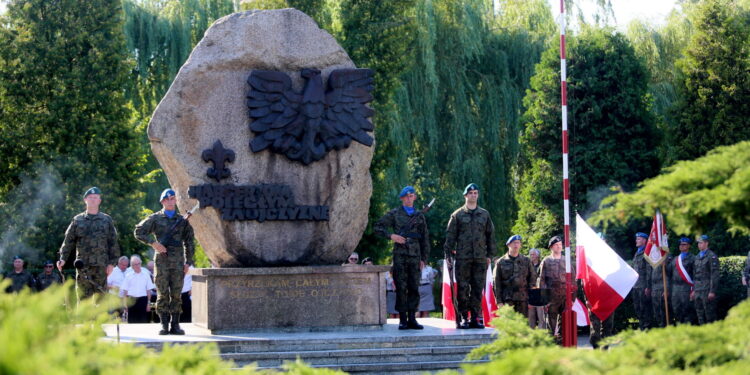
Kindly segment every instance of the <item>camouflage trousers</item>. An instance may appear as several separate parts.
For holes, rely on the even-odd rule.
[[[678,323],[692,323],[693,305],[689,298],[690,294],[690,288],[674,288],[671,297],[672,310],[674,315],[674,321]]]
[[[698,324],[701,325],[713,322],[713,321],[717,320],[717,297],[710,301],[708,298],[709,291],[694,292],[694,303],[695,309],[698,319]]]
[[[651,305],[651,296],[646,296],[643,288],[634,288],[631,290],[636,315],[639,321],[639,329],[643,330],[647,329],[651,327],[651,318],[653,313]]]
[[[651,302],[653,315],[652,316],[653,327],[666,327],[666,322],[665,301],[664,299],[663,290],[652,290],[651,295]]]
[[[590,312],[589,315],[591,327],[590,336],[590,343],[594,348],[598,348],[598,344],[602,339],[613,335],[614,329],[614,318],[615,312],[613,311],[608,318],[602,321],[594,313]]]
[[[400,313],[417,312],[420,298],[419,291],[419,287],[421,275],[421,271],[419,267],[420,258],[417,256],[394,255],[392,272],[395,286],[396,296],[396,300],[395,309]]]
[[[98,293],[100,298],[106,288],[106,281],[107,277],[106,272],[106,266],[84,266],[82,269],[76,270],[76,293],[79,301],[92,296],[96,293]]]
[[[562,337],[562,313],[565,307],[565,295],[564,291],[558,291],[552,290],[550,294],[550,301],[548,305],[547,318],[547,326],[553,336],[559,339]]]
[[[462,313],[469,311],[473,316],[481,314],[481,303],[482,291],[485,285],[485,281],[487,268],[487,260],[483,258],[475,259],[457,259],[455,263],[457,284],[457,299],[459,310]]]
[[[183,268],[160,267],[156,264],[154,277],[157,293],[156,310],[158,314],[181,314],[182,308],[181,293],[185,276]]]

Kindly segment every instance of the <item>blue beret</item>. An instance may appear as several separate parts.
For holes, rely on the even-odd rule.
[[[709,241],[709,236],[704,234],[699,236],[698,235],[697,241],[700,242],[704,242]]]
[[[14,255],[12,259],[13,261],[18,260],[23,260],[23,258],[19,255]]]
[[[642,232],[638,232],[634,235],[637,237],[641,237],[646,239],[650,238],[648,237],[650,236]]]
[[[54,263],[50,260],[46,260],[43,265],[47,266],[48,265],[54,265]]]
[[[97,187],[92,187],[85,191],[85,192],[83,195],[84,200],[88,195],[94,194],[98,194],[101,195],[101,190]]]
[[[474,183],[469,183],[465,188],[463,192],[463,196],[464,195],[468,194],[469,191],[474,190],[479,190],[479,186]]]
[[[510,237],[509,237],[507,241],[506,240],[506,245],[507,245],[516,240],[522,241],[522,237],[519,235],[514,235]]]
[[[414,188],[411,186],[405,186],[401,191],[399,195],[399,198],[406,196],[408,194],[414,194],[416,193]]]
[[[166,198],[173,196],[175,196],[175,191],[170,188],[166,188],[168,189],[163,190],[160,196],[160,202]]]
[[[683,237],[681,238],[680,238],[679,242],[681,243],[685,243],[689,244],[691,243],[691,239],[687,237]]]

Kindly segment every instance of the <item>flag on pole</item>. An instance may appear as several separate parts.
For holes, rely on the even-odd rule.
[[[443,318],[447,320],[454,321],[456,320],[455,307],[453,304],[453,295],[456,291],[451,289],[451,284],[455,285],[455,282],[451,283],[451,279],[455,281],[455,277],[450,272],[448,267],[447,260],[443,260],[442,293]]]
[[[644,252],[644,257],[651,265],[654,268],[661,265],[669,251],[667,240],[668,238],[665,223],[662,215],[658,209],[654,216],[650,234]]]
[[[497,305],[494,293],[493,283],[494,281],[492,273],[491,265],[488,265],[486,276],[485,287],[482,294],[482,311],[484,323],[485,327],[490,327],[490,322],[495,316],[495,312],[497,309]]]
[[[583,281],[584,292],[593,312],[602,321],[608,318],[617,307],[626,297],[638,278],[637,272],[633,269],[608,246],[579,215],[576,215],[576,243],[577,271],[576,278]]]
[[[590,325],[589,314],[588,310],[584,304],[577,298],[573,303],[572,310],[576,312],[577,322],[577,326],[586,326]]]

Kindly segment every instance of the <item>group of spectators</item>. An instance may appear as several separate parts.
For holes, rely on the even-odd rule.
[[[106,288],[109,293],[116,295],[122,299],[124,305],[115,312],[129,323],[141,323],[160,322],[157,314],[150,314],[158,296],[154,282],[154,261],[149,261],[144,267],[140,255],[133,255],[129,258],[125,255],[119,258],[116,266],[108,270]],[[42,291],[55,283],[61,284],[63,280],[62,274],[54,269],[54,263],[48,259],[43,265],[44,269],[35,276],[26,269],[24,259],[17,255],[13,257],[13,269],[3,275],[12,282],[6,289],[6,293],[15,293],[27,288],[33,291]],[[180,322],[191,322],[191,296],[192,282],[190,274],[186,271],[181,295],[183,311],[180,317]]]

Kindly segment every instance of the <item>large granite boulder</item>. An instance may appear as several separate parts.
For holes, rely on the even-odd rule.
[[[305,165],[269,150],[253,153],[248,145],[256,135],[248,128],[251,121],[246,101],[250,88],[248,78],[253,71],[278,71],[288,74],[296,91],[301,92],[305,83],[299,72],[305,68],[319,69],[324,82],[333,70],[355,67],[347,54],[327,32],[319,28],[310,17],[294,9],[236,13],[216,21],[193,51],[152,116],[148,131],[151,147],[177,194],[179,207],[184,212],[198,203],[188,193],[191,186],[250,186],[254,189],[277,189],[292,195],[294,204],[322,208],[327,212],[317,211],[317,220],[227,220],[227,214],[214,206],[203,204],[190,220],[198,240],[215,267],[275,266],[339,264],[344,261],[358,243],[366,225],[372,187],[369,170],[374,148],[354,141],[345,149],[329,151],[322,159]],[[212,148],[217,141],[234,152],[233,161],[224,165],[232,171],[227,179],[209,178],[206,171],[213,166],[202,158],[203,151]]]

